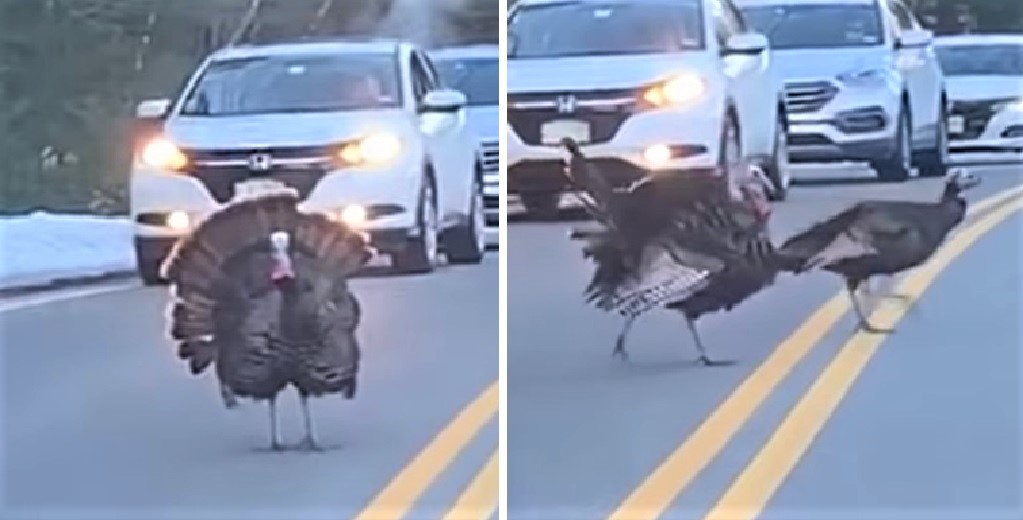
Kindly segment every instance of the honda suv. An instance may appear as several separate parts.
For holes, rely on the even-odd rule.
[[[438,252],[444,252],[451,263],[478,263],[484,251],[482,175],[476,156],[476,139],[465,121],[466,95],[442,88],[431,61],[420,48],[403,41],[372,41],[309,42],[233,47],[216,52],[201,64],[176,101],[156,100],[141,103],[137,113],[143,120],[160,122],[138,141],[131,176],[130,202],[139,272],[145,283],[160,283],[159,266],[174,242],[212,212],[236,199],[287,186],[300,193],[302,210],[326,214],[365,231],[377,249],[390,256],[395,267],[404,272],[428,272],[436,265]]]
[[[709,170],[745,158],[762,161],[772,182],[775,199],[782,197],[788,184],[784,102],[779,83],[774,78],[766,38],[750,31],[730,0],[525,0],[517,3],[509,12],[507,178],[508,194],[517,194],[529,213],[551,216],[556,211],[560,195],[567,189],[559,143],[566,136],[582,144],[585,154],[619,185],[627,184],[651,172],[666,174],[697,170]]]
[[[948,155],[948,135],[945,116],[948,106],[943,76],[932,45],[933,33],[922,29],[910,11],[898,0],[736,0],[749,22],[769,38],[773,57],[784,78],[789,125],[789,151],[793,162],[868,161],[884,181],[906,181],[914,165],[922,176],[943,176]]]

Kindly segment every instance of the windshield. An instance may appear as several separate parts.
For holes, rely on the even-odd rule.
[[[767,35],[772,48],[779,49],[862,47],[878,45],[883,42],[881,21],[877,7],[873,5],[847,4],[811,4],[794,6],[784,5],[754,6],[743,8],[742,12],[750,25],[757,31]]]
[[[546,58],[572,56],[666,53],[703,48],[702,18],[699,1],[675,1],[670,2],[614,3],[571,2],[523,7],[517,11],[509,22],[509,58]]]
[[[1023,76],[1023,44],[1000,44],[993,45],[936,46],[936,51],[944,74],[953,76],[962,75],[984,75]]]
[[[187,95],[180,114],[190,116],[216,116],[300,112],[323,112],[396,107],[400,105],[396,62],[393,56],[386,54],[344,54],[340,55],[284,56],[261,56],[218,60],[209,64],[196,84]]]
[[[449,58],[435,60],[434,65],[446,86],[463,92],[468,98],[469,105],[499,105],[499,61],[497,57],[492,58],[465,58],[461,59]]]

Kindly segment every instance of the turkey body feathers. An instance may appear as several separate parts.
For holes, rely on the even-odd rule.
[[[362,236],[323,216],[299,213],[295,195],[282,194],[236,203],[212,215],[174,249],[163,267],[174,294],[170,315],[170,335],[178,344],[178,356],[188,361],[191,372],[198,374],[215,364],[217,378],[228,391],[224,402],[231,407],[234,395],[259,399],[272,399],[290,383],[303,395],[341,394],[353,397],[360,354],[354,334],[360,315],[357,299],[348,290],[346,279],[373,255]],[[267,238],[274,232],[286,232],[292,239],[294,278],[277,284],[272,275],[275,263]]]

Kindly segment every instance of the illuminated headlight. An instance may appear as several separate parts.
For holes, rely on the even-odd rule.
[[[855,71],[840,74],[835,78],[844,84],[852,86],[871,87],[882,86],[886,83],[887,79],[885,71],[878,69],[863,70]]]
[[[675,106],[688,104],[702,98],[707,90],[705,82],[699,75],[691,73],[684,73],[671,78],[658,85],[650,88],[643,93],[643,99],[652,105],[658,107]]]
[[[652,167],[660,167],[665,165],[671,160],[672,152],[668,145],[658,144],[646,148],[643,153],[644,160]]]
[[[376,133],[344,146],[339,153],[340,159],[347,165],[371,165],[376,166],[388,164],[398,158],[402,151],[402,144],[398,137],[389,133]]]
[[[142,162],[149,166],[162,169],[173,170],[182,170],[188,163],[188,158],[174,144],[167,140],[162,138],[157,138],[147,143],[142,150],[140,157]]]
[[[351,205],[344,208],[340,213],[340,220],[344,223],[351,226],[356,227],[363,225],[366,221],[368,216],[367,211],[363,206],[355,205]]]
[[[175,211],[168,214],[166,220],[166,225],[173,230],[178,231],[183,231],[188,229],[190,225],[190,218],[187,213],[179,211]]]

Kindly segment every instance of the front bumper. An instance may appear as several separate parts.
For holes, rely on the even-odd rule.
[[[789,128],[787,132],[790,162],[821,162],[856,160],[872,160],[890,157],[894,151],[897,120],[901,102],[898,91],[886,87],[850,87],[834,82],[829,82],[827,94],[820,94],[815,103],[803,101],[797,88],[787,90]],[[825,83],[818,81],[801,84]],[[789,85],[801,85],[799,81]]]
[[[1023,110],[1003,110],[992,114],[989,118],[958,114],[954,112],[949,116],[950,139],[949,144],[950,152],[973,154],[1023,154]],[[953,122],[956,117],[962,117],[961,122]]]
[[[617,185],[627,184],[651,172],[703,169],[715,167],[719,156],[720,132],[706,129],[721,129],[722,121],[719,113],[699,108],[682,110],[656,110],[636,114],[625,120],[609,140],[581,146],[583,153]],[[564,169],[565,150],[559,146],[526,143],[510,126],[506,129],[508,165],[507,180],[509,194],[556,193],[564,191],[567,185]],[[665,162],[653,163],[644,158],[644,150],[655,145],[668,145],[672,151],[672,157]]]
[[[300,193],[302,210],[336,216],[347,205],[360,205],[366,208],[369,218],[360,228],[373,236],[379,234],[381,238],[380,250],[388,249],[394,235],[409,234],[414,227],[421,171],[410,167],[402,170],[378,171],[332,171],[319,174],[307,172],[320,178],[295,182],[287,178],[270,177],[296,188]],[[186,235],[200,222],[216,211],[230,203],[233,189],[223,178],[206,179],[186,174],[172,173],[140,167],[133,172],[131,183],[131,213],[136,237],[173,239]],[[183,212],[188,215],[190,225],[184,229],[173,229],[166,225],[166,216],[172,212]]]

